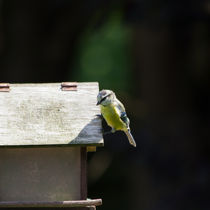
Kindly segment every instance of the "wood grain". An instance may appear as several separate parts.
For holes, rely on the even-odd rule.
[[[95,115],[100,113],[99,107],[96,106],[96,98],[99,90],[98,83],[94,82],[92,83],[78,83],[77,91],[61,91],[61,83],[45,84],[10,84],[11,92],[0,92],[0,146],[13,146],[58,145],[94,145],[98,146],[103,145],[103,140],[101,130],[101,119]]]
[[[49,201],[80,200],[81,196],[80,188],[81,184],[81,147],[57,147],[25,148],[16,147],[12,148],[0,148],[0,201],[34,201],[32,202],[41,201]]]
[[[19,201],[13,202],[0,202],[0,208],[5,207],[54,207],[89,207],[93,205],[96,206],[102,205],[102,200],[100,199],[90,199],[86,200],[64,201],[55,201],[51,202],[47,201],[27,202],[28,201],[23,202]]]

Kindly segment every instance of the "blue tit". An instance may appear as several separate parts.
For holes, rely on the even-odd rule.
[[[114,132],[119,130],[124,131],[128,138],[130,144],[136,147],[136,144],[134,139],[130,131],[130,127],[129,126],[130,122],[128,117],[127,117],[125,109],[123,104],[117,99],[115,94],[113,91],[109,90],[101,90],[98,95],[97,98],[97,105],[100,105],[101,111],[101,113],[103,117],[106,121],[108,125],[112,128],[111,132],[114,133]]]

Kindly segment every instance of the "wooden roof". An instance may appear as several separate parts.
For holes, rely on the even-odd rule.
[[[96,98],[99,90],[98,83],[94,82],[90,83],[77,83],[77,91],[61,91],[61,83],[43,84],[10,84],[10,92],[0,92],[0,146],[19,146],[52,145],[89,145],[98,146],[103,145],[103,139],[101,129],[101,119],[95,115],[100,114],[100,110],[98,106],[96,106]]]

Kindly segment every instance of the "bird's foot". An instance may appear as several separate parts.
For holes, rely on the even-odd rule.
[[[103,119],[103,118],[102,114],[96,114],[95,116],[99,118]]]

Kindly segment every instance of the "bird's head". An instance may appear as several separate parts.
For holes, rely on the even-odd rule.
[[[97,105],[99,105],[99,104],[104,106],[108,105],[113,102],[113,101],[115,98],[116,97],[114,92],[110,90],[101,90],[98,95],[97,98]]]

